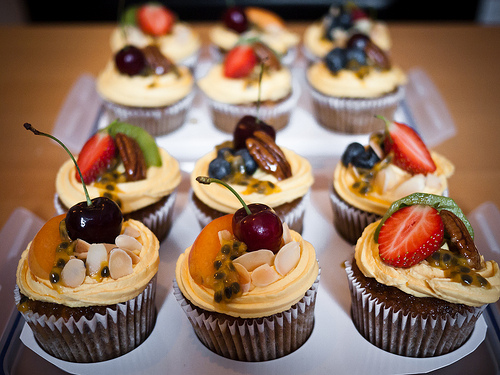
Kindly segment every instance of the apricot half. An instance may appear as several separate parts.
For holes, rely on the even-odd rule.
[[[188,259],[189,271],[194,281],[200,285],[211,287],[214,273],[215,273],[214,261],[221,248],[218,233],[223,230],[228,230],[232,235],[232,222],[233,214],[228,214],[214,220],[204,227],[194,242],[191,248]]]
[[[54,217],[48,221],[44,225],[36,235],[31,243],[28,255],[28,264],[31,272],[39,278],[48,279],[54,264],[56,254],[56,250],[61,241],[59,229],[59,224],[67,215],[63,214]]]

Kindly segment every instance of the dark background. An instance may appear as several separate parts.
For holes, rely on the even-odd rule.
[[[475,21],[481,0],[360,0],[355,3],[363,7],[367,6],[372,15],[379,19],[390,21]],[[84,0],[80,1],[66,0],[23,0],[28,22],[34,23],[57,22],[115,22],[118,17],[118,10],[123,5],[141,4],[145,1],[97,0]],[[274,11],[288,21],[313,20],[318,19],[325,14],[329,6],[333,3],[340,3],[344,1],[298,0],[264,0],[258,1],[236,0],[236,4],[244,6],[251,5],[263,7]],[[219,20],[223,11],[226,7],[227,0],[170,0],[166,1],[157,1],[163,3],[175,12],[183,21],[210,21]]]

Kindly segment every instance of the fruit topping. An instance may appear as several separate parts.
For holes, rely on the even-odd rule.
[[[244,202],[240,195],[228,184],[220,180],[212,178],[199,176],[195,179],[200,183],[209,184],[213,182],[221,184],[230,190],[239,200],[243,207],[236,211],[232,219],[232,231],[236,238],[245,243],[247,247],[247,251],[253,251],[261,249],[266,249],[276,253],[281,246],[283,239],[283,226],[281,220],[276,214],[273,209],[268,206],[256,203],[248,205]]]
[[[368,19],[368,15],[360,8],[354,4],[350,3],[339,7],[332,5],[329,10],[327,15],[323,19],[323,23],[324,37],[331,41],[336,41],[343,38],[351,32],[356,29],[356,23],[362,20]]]
[[[146,178],[147,169],[143,154],[138,143],[133,138],[128,136],[123,133],[117,133],[115,137],[116,145],[118,149],[120,157],[124,165],[126,177],[127,181],[138,181]]]
[[[384,148],[387,153],[392,152],[394,156],[392,163],[404,170],[412,174],[421,174],[425,175],[436,171],[436,166],[431,156],[429,151],[420,137],[412,128],[405,124],[387,120],[381,116],[377,116],[386,122],[386,136],[384,142]]]
[[[413,206],[404,207],[392,214],[382,225],[378,236],[379,252],[382,261],[392,266],[405,268],[410,267],[420,262],[438,250],[442,245],[444,233],[444,225],[438,210],[430,206],[424,205],[411,205]]]
[[[120,73],[125,74],[130,76],[134,76],[140,74],[145,69],[146,65],[146,59],[143,52],[138,48],[131,45],[125,46],[116,53],[114,57],[115,64]]]
[[[86,185],[92,182],[110,166],[115,156],[116,150],[115,142],[111,136],[105,132],[99,131],[92,136],[84,145],[79,154],[77,162],[83,177],[83,181]],[[80,180],[80,175],[77,170],[76,175],[77,180]]]
[[[276,132],[274,128],[263,121],[254,116],[246,115],[240,119],[236,125],[235,129],[233,133],[233,145],[235,150],[246,148],[246,139],[253,136],[253,133],[260,130],[266,132],[275,142],[276,136]]]
[[[143,32],[152,36],[161,36],[170,33],[175,22],[175,15],[171,10],[160,4],[154,3],[142,5],[137,11],[137,23]]]
[[[257,64],[257,57],[253,48],[249,45],[243,44],[235,47],[229,51],[225,57],[223,67],[223,72],[225,77],[230,78],[242,78],[248,76],[252,72],[254,68]]]
[[[239,6],[234,6],[227,8],[223,15],[223,22],[226,27],[240,34],[248,30],[249,25],[247,17],[245,12],[243,8]]]
[[[249,22],[255,26],[259,28],[264,30],[271,29],[282,29],[286,26],[284,20],[275,13],[269,10],[263,8],[257,7],[246,7],[245,12]]]
[[[370,146],[366,147],[366,148],[359,143],[355,142],[348,145],[341,158],[343,165],[347,167],[350,164],[358,168],[370,169],[373,168],[376,163],[381,160]]]

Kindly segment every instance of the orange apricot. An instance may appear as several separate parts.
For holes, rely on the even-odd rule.
[[[214,261],[221,248],[218,232],[224,230],[228,230],[232,235],[232,222],[233,214],[228,214],[214,220],[204,227],[194,242],[191,248],[188,259],[189,271],[194,281],[200,285],[211,287],[214,273],[215,273]]]
[[[268,27],[273,26],[279,28],[284,28],[285,24],[284,20],[275,13],[266,9],[258,7],[245,7],[245,13],[250,23],[252,23],[264,29]]]
[[[60,222],[67,216],[63,214],[54,217],[48,221],[44,225],[36,235],[31,243],[28,255],[28,263],[31,273],[40,278],[48,279],[51,271],[54,265],[57,247],[62,241],[60,236],[59,227]]]

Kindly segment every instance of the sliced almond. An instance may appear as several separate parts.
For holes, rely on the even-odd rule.
[[[128,226],[125,229],[123,234],[134,238],[138,238],[140,235],[141,234],[139,230],[134,227]]]
[[[391,190],[395,188],[405,176],[406,172],[403,171],[397,167],[389,163],[385,168],[381,169],[377,174],[375,178],[375,184],[380,187],[380,190],[384,193]]]
[[[117,247],[116,244],[109,244],[105,243],[102,245],[104,245],[106,249],[108,254],[110,253],[110,251]]]
[[[282,235],[284,243],[286,244],[292,241],[292,238],[290,230],[288,226],[284,221],[283,223],[283,235]]]
[[[122,249],[126,249],[132,251],[140,250],[142,248],[142,244],[139,241],[132,237],[124,234],[122,234],[116,237],[115,242],[116,246]]]
[[[104,244],[93,244],[89,246],[86,263],[88,274],[91,276],[95,275],[101,272],[103,265],[107,262],[108,258],[108,253]]]
[[[396,200],[416,192],[424,191],[423,190],[425,187],[425,176],[421,174],[418,174],[413,176],[409,179],[399,185],[394,191],[395,198]]]
[[[77,240],[74,250],[75,253],[87,253],[90,246],[91,245],[87,242],[81,239],[77,239]]]
[[[240,287],[243,293],[250,291],[252,289],[251,278],[250,274],[246,269],[245,267],[238,263],[233,263],[235,268],[239,275],[239,281]]]
[[[225,242],[229,241],[233,239],[233,235],[227,230],[222,230],[218,232],[219,241],[221,245]]]
[[[425,183],[426,187],[432,190],[442,190],[442,184],[441,180],[437,175],[433,174],[429,174],[426,176],[426,180]]]
[[[245,267],[248,272],[251,272],[258,267],[264,264],[271,266],[273,265],[275,255],[271,250],[264,249],[248,252],[233,260],[233,264],[238,263]]]
[[[88,252],[84,252],[76,253],[75,251],[74,256],[77,258],[82,260],[86,260],[88,255]]]
[[[264,287],[280,279],[280,277],[276,270],[267,264],[263,264],[255,269],[251,274],[252,283],[256,286]]]
[[[65,265],[61,273],[61,279],[64,285],[73,288],[80,286],[83,282],[85,278],[86,274],[86,268],[84,263],[82,260],[75,258],[71,258]]]
[[[129,250],[123,249],[121,250],[123,250],[129,255],[132,260],[132,264],[138,264],[141,258],[133,252]]]
[[[124,250],[119,248],[115,248],[110,252],[109,261],[109,269],[111,278],[116,279],[129,275],[133,272],[132,261],[131,257]]]
[[[278,252],[275,257],[274,265],[276,270],[279,274],[283,276],[287,274],[296,267],[300,259],[300,246],[298,242],[293,241],[283,246]]]

